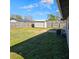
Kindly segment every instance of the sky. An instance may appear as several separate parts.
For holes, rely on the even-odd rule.
[[[33,16],[31,17],[35,20],[47,20],[48,16],[48,14],[53,14],[57,16],[58,14],[59,16],[59,10],[57,5],[56,0],[10,0],[10,13],[11,15],[15,15],[16,13],[16,15],[27,16]]]

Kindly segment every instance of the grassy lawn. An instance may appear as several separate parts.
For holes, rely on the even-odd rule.
[[[64,38],[56,36],[56,34],[55,33],[47,32],[45,32],[49,30],[50,29],[40,28],[18,28],[14,29],[11,29],[11,43],[10,41],[11,49],[11,54],[10,55],[11,59],[68,59],[68,50],[66,40]]]
[[[28,39],[41,33],[49,29],[41,28],[13,28],[12,30],[11,28],[10,35],[11,33],[10,37],[11,35],[10,46],[12,46],[21,42]]]
[[[24,59],[22,56],[13,52],[11,52],[10,55],[10,59]]]

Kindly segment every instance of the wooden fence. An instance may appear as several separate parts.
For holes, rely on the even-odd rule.
[[[58,28],[63,28],[66,24],[66,22],[64,21],[59,21],[61,22],[53,21],[55,22],[47,21],[49,22],[44,23],[46,22],[41,22],[45,24],[46,25],[41,25],[40,27],[46,27],[49,28],[47,27]],[[10,27],[12,28],[16,27],[14,28],[26,28],[24,27],[28,28],[31,28],[33,26],[31,25],[35,23],[29,22],[10,22]],[[39,26],[37,24],[37,26],[38,28]],[[36,26],[36,24],[34,25]],[[40,24],[41,24],[41,23],[40,22]]]

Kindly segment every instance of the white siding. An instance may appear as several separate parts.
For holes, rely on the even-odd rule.
[[[11,22],[19,22],[14,19],[12,20],[9,21]]]
[[[45,28],[47,28],[47,22],[45,20]]]
[[[44,28],[45,27],[45,23],[43,22],[35,22],[34,25],[36,27],[43,27]]]

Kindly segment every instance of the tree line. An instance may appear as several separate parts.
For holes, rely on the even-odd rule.
[[[56,21],[57,20],[57,16],[56,16],[52,14],[48,14],[48,18],[47,21]],[[18,20],[22,20],[23,19],[21,15],[11,15],[10,18],[10,20],[14,20],[12,19]]]

